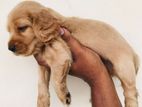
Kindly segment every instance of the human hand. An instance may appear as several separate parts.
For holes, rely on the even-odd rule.
[[[106,69],[99,56],[99,55],[90,49],[86,47],[83,45],[72,36],[71,35],[69,31],[64,28],[61,28],[61,33],[62,37],[66,42],[70,48],[72,53],[73,61],[71,68],[70,74],[78,77],[83,79],[90,84],[94,83],[94,81],[98,76],[102,72],[105,70],[106,72]]]

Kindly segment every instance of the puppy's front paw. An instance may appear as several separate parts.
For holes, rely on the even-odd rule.
[[[49,96],[47,95],[40,95],[38,96],[37,107],[50,107],[50,105]]]
[[[59,99],[60,99],[64,106],[64,107],[68,107],[71,103],[71,96],[69,92],[65,93],[61,93],[59,97],[59,93],[58,95]]]
[[[66,103],[68,106],[71,102],[71,96],[69,92],[66,94]]]

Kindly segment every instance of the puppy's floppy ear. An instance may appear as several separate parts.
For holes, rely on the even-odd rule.
[[[49,10],[46,10],[42,9],[42,10],[34,14],[32,18],[33,25],[33,29],[36,36],[41,42],[45,42],[44,43],[49,41],[57,37],[59,33],[59,29],[60,27],[57,21],[57,19],[52,16],[48,11]]]

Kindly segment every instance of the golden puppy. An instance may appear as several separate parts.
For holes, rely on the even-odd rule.
[[[51,69],[51,75],[54,82],[54,86],[58,96],[64,105],[68,105],[71,101],[70,96],[66,84],[66,79],[70,66],[72,60],[71,56],[70,51],[66,43],[60,38],[59,33],[60,26],[67,28],[75,38],[79,40],[83,44],[96,52],[101,56],[102,60],[108,69],[111,74],[116,76],[121,80],[122,86],[124,90],[125,102],[125,107],[138,107],[137,95],[136,84],[136,75],[139,65],[138,57],[133,50],[128,44],[115,29],[108,25],[102,22],[94,20],[84,19],[73,17],[65,17],[59,14],[53,10],[45,7],[35,2],[25,1],[16,6],[9,15],[8,20],[8,29],[11,35],[11,38],[9,42],[9,50],[13,51],[17,55],[23,55],[27,56],[29,55],[33,55],[37,58],[46,59],[46,62],[43,63],[47,64],[50,68],[47,72],[47,69],[39,64],[40,71],[39,72],[39,80],[38,89],[39,93],[38,100],[38,107],[49,107],[50,102],[49,101],[49,96],[48,87],[49,83],[50,71]]]

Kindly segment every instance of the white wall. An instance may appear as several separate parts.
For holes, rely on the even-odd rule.
[[[9,34],[6,30],[6,23],[7,15],[12,8],[18,3],[23,0],[0,0],[0,107],[36,107],[37,87],[37,65],[33,57],[28,57],[26,58],[14,56],[12,53],[7,50],[7,43],[9,38]],[[106,22],[114,26],[128,41],[131,45],[137,52],[142,60],[142,50],[141,46],[142,34],[141,30],[142,28],[142,0],[36,0],[46,6],[50,7],[67,16],[76,16],[95,19],[101,20]],[[71,92],[72,96],[72,103],[71,107],[91,107],[91,104],[89,103],[90,95],[90,91],[88,85],[81,80],[74,77],[69,76],[68,81],[69,88]],[[142,87],[141,83],[142,79],[142,67],[140,69],[137,76],[137,86],[139,93],[139,107],[142,107]],[[62,105],[56,96],[54,91],[51,86],[51,107],[62,107]],[[115,78],[114,80],[121,100],[123,103],[123,96],[121,86],[119,82]]]

